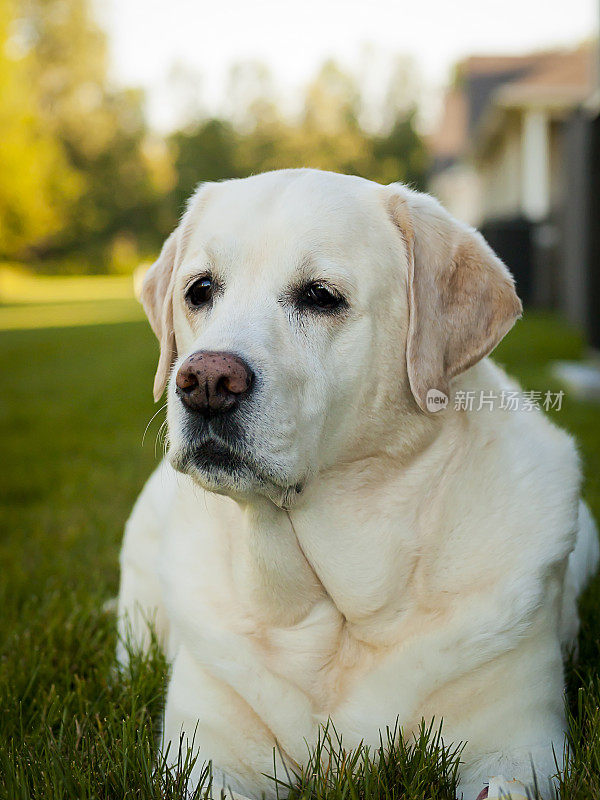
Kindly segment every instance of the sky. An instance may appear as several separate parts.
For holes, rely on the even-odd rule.
[[[469,54],[510,53],[574,44],[596,33],[600,5],[598,0],[389,0],[190,0],[98,0],[98,14],[109,35],[113,79],[117,84],[140,86],[146,90],[149,119],[158,130],[168,130],[181,122],[185,104],[191,102],[190,93],[196,93],[199,107],[211,114],[226,108],[227,75],[232,64],[255,59],[270,67],[282,98],[291,108],[301,89],[325,59],[333,57],[348,69],[358,72],[370,66],[383,77],[395,55],[411,56],[415,61],[422,77],[420,88],[425,125],[434,118],[437,100],[455,62]],[[174,90],[169,77],[176,73],[187,76],[188,91],[183,99]]]

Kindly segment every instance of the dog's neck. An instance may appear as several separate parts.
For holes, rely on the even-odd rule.
[[[338,465],[321,473],[309,483],[291,509],[281,509],[265,498],[257,497],[239,504],[243,520],[238,553],[234,560],[235,579],[252,597],[266,619],[276,624],[289,625],[301,621],[318,602],[331,601],[360,637],[363,629],[368,640],[379,631],[384,639],[386,627],[411,603],[411,585],[417,574],[424,519],[430,512],[426,498],[434,499],[448,461],[448,440],[454,436],[455,423],[449,419],[429,431],[414,448],[410,458],[399,459],[390,454],[393,450]]]

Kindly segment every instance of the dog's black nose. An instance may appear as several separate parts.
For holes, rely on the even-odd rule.
[[[239,357],[231,353],[223,352],[199,351],[189,356],[179,369],[176,378],[176,390],[183,403],[191,410],[207,416],[213,416],[233,409],[241,398],[249,393],[253,383],[254,374],[247,364]]]

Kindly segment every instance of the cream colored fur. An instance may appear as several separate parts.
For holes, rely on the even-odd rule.
[[[303,762],[321,724],[331,718],[347,746],[378,743],[380,730],[399,721],[407,737],[423,718],[443,720],[445,741],[466,741],[460,791],[473,800],[493,774],[530,782],[532,760],[545,793],[564,745],[562,649],[571,645],[577,632],[576,597],[598,560],[595,526],[580,498],[580,466],[573,441],[538,412],[444,410],[433,415],[424,410],[427,389],[500,391],[517,387],[486,355],[521,313],[510,275],[477,233],[454,221],[434,200],[398,185],[385,188],[361,179],[308,170],[277,172],[201,187],[146,281],[144,303],[163,348],[156,382],[157,396],[168,386],[169,455],[148,481],[127,524],[121,559],[120,624],[140,647],[148,646],[147,618],[151,618],[172,663],[162,743],[176,749],[182,731],[214,766],[216,782],[252,798],[274,797],[273,753],[288,766]],[[243,418],[246,452],[257,467],[234,476],[205,473],[185,462],[185,412],[175,392],[174,373],[186,356],[199,349],[233,351],[256,371],[259,380]],[[337,317],[302,316],[290,307],[290,287],[318,278],[334,285],[348,300],[348,310]],[[210,269],[223,287],[210,309],[190,310],[183,299],[190,280]]]

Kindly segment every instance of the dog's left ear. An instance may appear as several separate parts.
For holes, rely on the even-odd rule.
[[[209,184],[199,184],[196,191],[189,200],[179,225],[165,242],[158,258],[149,269],[144,278],[141,293],[141,301],[152,328],[159,341],[160,347],[160,355],[153,388],[155,402],[160,399],[166,387],[172,367],[177,357],[177,347],[173,321],[173,296],[176,267],[183,257],[190,231],[190,227],[196,215],[206,202]]]
[[[143,306],[152,328],[160,343],[160,352],[159,361],[153,387],[154,398],[157,402],[162,395],[166,386],[172,366],[177,357],[177,351],[173,323],[173,304],[172,300],[173,290],[174,268],[177,256],[178,240],[178,229],[176,229],[165,242],[158,258],[145,275],[142,287],[141,298]]]
[[[448,395],[450,380],[470,367],[492,351],[522,313],[522,305],[515,291],[514,281],[509,271],[477,231],[457,221],[432,197],[397,186],[391,186],[387,202],[392,218],[402,235],[408,252],[409,268],[408,284],[409,324],[406,355],[408,376],[412,392],[419,407],[425,411],[427,394],[432,388]]]

